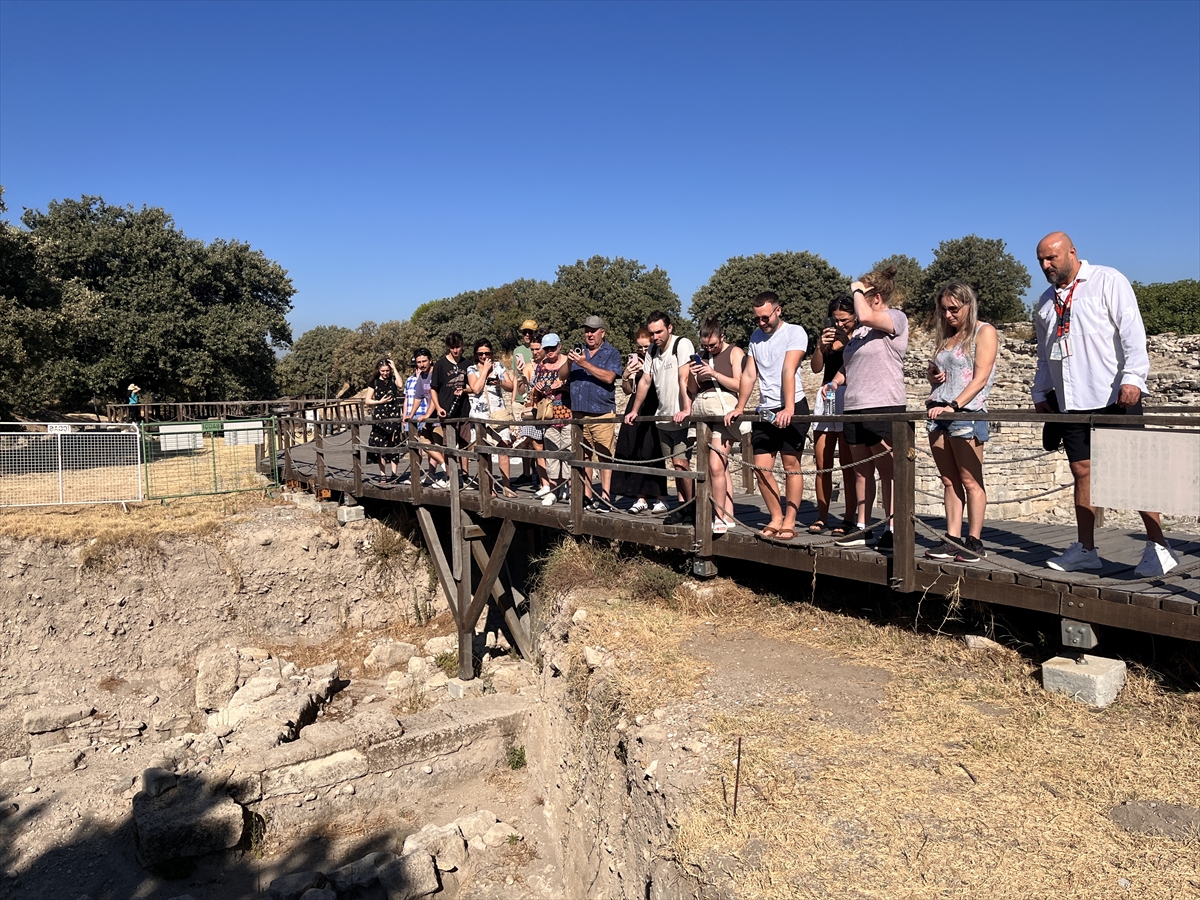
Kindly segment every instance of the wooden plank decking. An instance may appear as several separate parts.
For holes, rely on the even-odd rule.
[[[908,582],[915,590],[948,591],[956,582],[963,598],[1047,612],[1084,621],[1200,641],[1200,569],[1159,585],[1136,579],[1133,571],[1144,547],[1144,533],[1109,527],[1096,531],[1104,568],[1097,573],[1060,573],[1044,565],[1075,539],[1074,523],[1052,524],[992,520],[982,534],[988,557],[976,565],[925,560],[923,551],[934,543],[928,531],[918,526],[915,537],[915,578]],[[570,532],[698,553],[704,543],[693,526],[663,526],[661,517],[629,515],[630,499],[617,499],[618,512],[581,513],[576,528],[571,503],[544,506],[527,488],[515,499],[480,497],[480,491],[464,488],[458,494],[462,510],[481,518],[503,519]],[[871,548],[837,548],[829,535],[810,536],[803,529],[788,543],[763,541],[744,527],[711,538],[711,559],[731,558],[759,562],[776,567],[878,584],[892,584],[898,561]],[[355,467],[349,430],[322,436],[320,455],[314,442],[289,447],[290,479],[358,496],[420,506],[451,507],[451,491],[426,487],[414,491],[410,484],[385,484],[363,465]],[[735,496],[735,515],[748,526],[761,527],[768,519],[758,495]],[[1183,566],[1200,563],[1200,535],[1168,534]],[[938,517],[919,517],[919,524],[940,534],[945,525]],[[815,508],[806,500],[799,521],[807,523],[815,519]],[[407,455],[401,455],[401,471],[407,470]],[[513,459],[514,476],[520,461]]]

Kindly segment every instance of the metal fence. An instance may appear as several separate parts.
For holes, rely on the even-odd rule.
[[[144,480],[144,493],[147,499],[162,499],[262,489],[266,484],[278,484],[277,451],[277,428],[275,418],[257,419],[147,423],[141,425]],[[264,477],[258,466],[265,459],[270,462],[270,475]]]
[[[83,425],[71,423],[0,423],[0,507],[125,502],[143,499],[141,469],[141,439],[137,427],[132,425]]]

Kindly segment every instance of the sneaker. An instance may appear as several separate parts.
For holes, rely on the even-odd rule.
[[[1103,564],[1096,549],[1085,550],[1080,542],[1073,542],[1061,556],[1048,560],[1046,565],[1053,569],[1064,572],[1101,569]]]
[[[686,509],[678,508],[672,512],[663,520],[663,524],[669,526],[676,526],[692,520],[691,509],[690,507]]]
[[[835,546],[847,548],[865,546],[873,542],[873,532],[870,528],[860,534],[856,533],[835,541]]]
[[[449,489],[449,484],[448,479],[443,475],[439,474],[437,478],[432,483],[432,488],[445,489]]]
[[[603,506],[597,498],[585,498],[583,504],[583,509],[585,512],[598,513],[603,511]]]
[[[628,512],[635,515],[639,515],[648,511],[650,508],[644,498],[639,498],[630,508]]]
[[[1178,565],[1179,560],[1172,550],[1168,541],[1165,546],[1147,540],[1141,560],[1135,570],[1135,575],[1142,578],[1161,576],[1167,573]]]
[[[925,551],[925,558],[933,560],[949,560],[954,559],[958,549],[946,540],[942,540],[938,545]],[[950,537],[947,533],[946,538]]]
[[[894,539],[893,532],[889,530],[883,533],[878,541],[875,545],[875,550],[882,552],[892,552],[894,549]]]
[[[553,491],[548,491],[543,497],[541,502],[543,506],[550,507],[558,500],[557,494]]]
[[[971,563],[978,562],[987,555],[981,540],[968,535],[960,539],[962,547],[958,549],[955,557],[956,561]]]
[[[657,500],[650,509],[650,512],[654,514],[665,514],[669,509],[665,501]]]
[[[534,496],[540,498],[544,497],[547,494],[552,492],[553,488],[548,485],[543,485],[535,491]]]

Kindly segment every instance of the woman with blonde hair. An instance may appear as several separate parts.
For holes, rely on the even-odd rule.
[[[869,272],[850,286],[857,325],[843,351],[843,367],[823,390],[823,396],[845,385],[844,410],[846,414],[882,414],[904,412],[907,403],[902,360],[908,345],[908,321],[903,312],[890,308],[898,268],[891,266],[882,271]],[[878,456],[890,449],[890,421],[868,421],[845,422],[844,433],[855,468],[856,530],[835,543],[845,547],[863,546],[874,541],[873,533],[868,527],[875,496],[875,471],[879,473],[881,505],[884,513],[884,531],[875,547],[884,552],[893,550],[892,516],[893,512],[893,462],[889,455]]]
[[[985,555],[981,535],[987,500],[982,475],[983,446],[989,437],[988,421],[944,420],[941,416],[967,411],[986,411],[986,400],[994,382],[998,340],[994,326],[978,321],[977,298],[971,287],[962,281],[951,281],[939,291],[936,312],[937,349],[926,370],[933,389],[927,402],[927,427],[932,453],[943,482],[947,524],[946,540],[926,552],[926,558],[976,562]],[[968,520],[968,536],[962,538],[964,504]]]

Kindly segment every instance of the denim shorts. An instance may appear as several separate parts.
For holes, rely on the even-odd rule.
[[[950,437],[965,439],[973,438],[984,444],[990,438],[989,421],[978,421],[927,419],[926,423],[927,431],[931,436],[940,433],[948,433]]]

